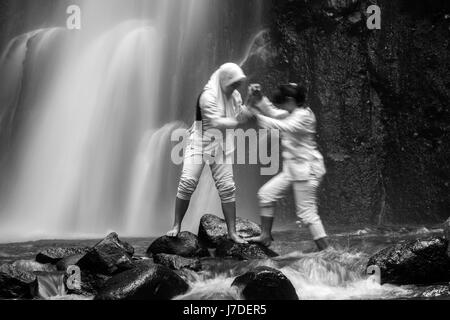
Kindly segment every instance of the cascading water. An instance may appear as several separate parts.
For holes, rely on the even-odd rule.
[[[2,171],[0,241],[46,238],[97,237],[113,229],[122,235],[137,236],[159,235],[171,225],[173,206],[179,168],[170,163],[171,132],[181,126],[188,127],[193,119],[195,98],[213,70],[223,62],[240,60],[249,55],[248,44],[261,26],[262,1],[257,0],[245,5],[255,12],[246,24],[247,34],[238,31],[239,25],[229,29],[236,42],[222,41],[222,27],[231,22],[225,18],[220,26],[215,17],[220,16],[220,4],[204,0],[194,0],[181,2],[159,1],[77,1],[83,13],[82,29],[70,31],[61,26],[32,31],[11,40],[1,56],[2,79],[0,119],[1,123]],[[221,215],[220,203],[211,179],[205,174],[196,193],[184,228],[195,232],[200,216],[206,212]],[[240,206],[254,208],[251,199],[244,199]],[[53,6],[61,11],[66,3]],[[241,14],[238,8],[234,14]]]
[[[190,291],[175,299],[182,300],[215,300],[226,299],[236,300],[243,299],[238,288],[231,286],[235,278],[256,267],[265,266],[280,270],[291,282],[296,290],[300,300],[369,299],[411,297],[414,293],[411,288],[388,285],[381,285],[375,281],[374,276],[364,276],[364,264],[367,260],[367,256],[360,252],[351,252],[344,250],[332,250],[327,252],[306,254],[299,252],[295,252],[270,260],[263,260],[250,262],[246,261],[238,263],[231,261],[212,261],[210,266],[206,263],[203,271],[199,273],[190,272],[185,270],[183,276],[187,279],[191,287]]]

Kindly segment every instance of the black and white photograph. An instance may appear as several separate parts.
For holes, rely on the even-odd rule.
[[[179,319],[261,317],[274,313],[270,303],[294,300],[289,306],[296,309],[309,301],[450,301],[450,1],[441,0],[0,0],[0,301],[8,301],[112,301],[161,301]]]

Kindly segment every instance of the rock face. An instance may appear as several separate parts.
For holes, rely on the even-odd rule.
[[[54,272],[56,268],[52,265],[45,265],[34,261],[22,260],[21,261],[17,261],[11,264],[5,264],[0,267],[0,298],[8,299],[31,298],[31,285],[36,280],[36,276],[34,272]]]
[[[179,256],[175,255],[163,254],[158,254],[153,256],[153,260],[155,263],[163,265],[173,270],[177,270],[188,269],[195,271],[199,271],[201,268],[201,264],[199,258],[186,258]]]
[[[153,263],[149,261],[142,261],[137,263],[135,268],[116,275],[105,283],[104,287],[95,298],[97,300],[168,300],[173,298],[178,295],[185,293],[189,287],[184,280],[167,267]]]
[[[166,236],[161,237],[155,240],[149,247],[147,251],[147,255],[168,254],[176,255],[188,258],[195,257],[204,257],[209,256],[209,251],[201,246],[200,245],[197,236],[189,232],[181,232],[178,237],[174,238]]]
[[[417,223],[437,223],[447,218],[450,205],[448,174],[450,170],[450,141],[446,132],[450,110],[448,106],[450,72],[447,43],[448,37],[450,1],[403,1],[380,0],[375,3],[382,9],[381,31],[369,30],[366,25],[366,10],[375,1],[331,0],[309,1],[278,0],[272,3],[270,23],[271,50],[277,55],[265,64],[259,62],[251,72],[256,82],[261,84],[264,91],[272,90],[287,77],[303,83],[308,89],[308,104],[317,116],[318,143],[325,159],[327,174],[320,191],[321,217],[328,223],[403,223],[413,221]],[[291,214],[291,210],[285,210],[286,214],[277,211],[279,219]]]
[[[38,253],[36,257],[36,261],[40,263],[45,263],[43,264],[50,263],[55,264],[62,259],[70,256],[77,255],[83,255],[87,253],[89,249],[90,248],[50,248]]]
[[[243,275],[236,278],[232,284],[232,286],[236,286],[243,289],[242,292],[243,297],[247,300],[298,300],[298,296],[295,289],[292,284],[283,273],[275,269],[267,267],[259,267]]]
[[[379,267],[381,271],[381,279],[382,283],[389,283],[402,285],[413,284],[430,284],[450,281],[450,260],[447,255],[448,240],[441,238],[432,238],[424,240],[403,241],[395,245],[382,250],[369,259],[368,266],[375,265]]]
[[[278,256],[278,254],[267,248],[261,245],[257,244],[237,244],[232,241],[228,240],[224,240],[219,243],[216,249],[216,256],[224,258],[227,257],[233,258],[241,260],[266,259],[273,257]]]
[[[207,214],[202,217],[200,221],[200,224],[198,233],[199,241],[203,244],[209,247],[214,248],[222,241],[227,239],[227,228],[225,220],[222,219],[214,215]],[[239,235],[244,238],[260,236],[261,230],[259,225],[247,219],[237,218],[236,221],[236,229]]]
[[[450,241],[450,217],[444,224],[444,235],[446,239]]]
[[[126,243],[121,241],[116,233],[112,233],[103,240],[90,249],[86,254],[77,264],[83,270],[87,270],[91,272],[106,275],[111,275],[129,269],[133,267],[132,255],[134,254],[134,250],[132,246]]]

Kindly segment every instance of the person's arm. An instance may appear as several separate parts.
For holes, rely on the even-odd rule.
[[[254,114],[249,109],[246,105],[241,105],[239,114],[238,114],[236,118],[240,124],[247,122],[254,117]]]
[[[209,121],[212,127],[219,129],[226,129],[233,128],[237,127],[239,123],[236,118],[229,118],[223,117],[219,110],[216,99],[212,97],[208,96],[208,93],[204,93],[201,98],[200,107],[202,112],[202,116],[205,120]]]
[[[315,133],[313,119],[305,113],[295,112],[292,114],[290,114],[287,118],[279,120],[280,119],[275,119],[262,115],[258,115],[256,116],[260,125],[264,128],[269,129],[275,129],[279,130],[283,132],[287,132],[291,133],[298,132]]]
[[[288,117],[289,116],[289,112],[275,107],[272,103],[267,97],[263,97],[262,101],[257,104],[256,107],[260,110],[261,110],[262,114],[267,117],[277,119],[284,119]]]

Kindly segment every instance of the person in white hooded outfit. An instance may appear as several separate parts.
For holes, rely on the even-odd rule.
[[[260,126],[269,129],[276,129],[280,131],[282,140],[283,171],[263,186],[258,193],[261,211],[262,231],[261,236],[249,239],[247,241],[260,243],[266,246],[270,246],[272,239],[271,231],[274,218],[275,204],[284,197],[289,190],[293,188],[295,198],[297,214],[302,225],[307,226],[319,250],[328,248],[327,236],[318,212],[317,201],[317,190],[326,171],[323,158],[317,147],[316,138],[316,119],[312,110],[305,104],[306,94],[306,89],[300,85],[292,84],[281,85],[274,96],[274,102],[279,105],[281,109],[275,108],[269,100],[265,97],[252,106]]]
[[[192,195],[196,189],[205,164],[209,164],[222,204],[222,208],[228,229],[228,238],[237,243],[247,243],[236,233],[236,189],[234,180],[232,162],[229,157],[234,153],[234,137],[232,129],[249,119],[252,115],[243,104],[241,96],[237,90],[247,78],[239,66],[233,63],[225,63],[212,76],[199,97],[197,107],[197,118],[190,130],[190,135],[184,157],[183,171],[180,180],[176,199],[175,214],[173,229],[166,234],[170,237],[176,237],[180,232],[183,219],[189,206]]]

